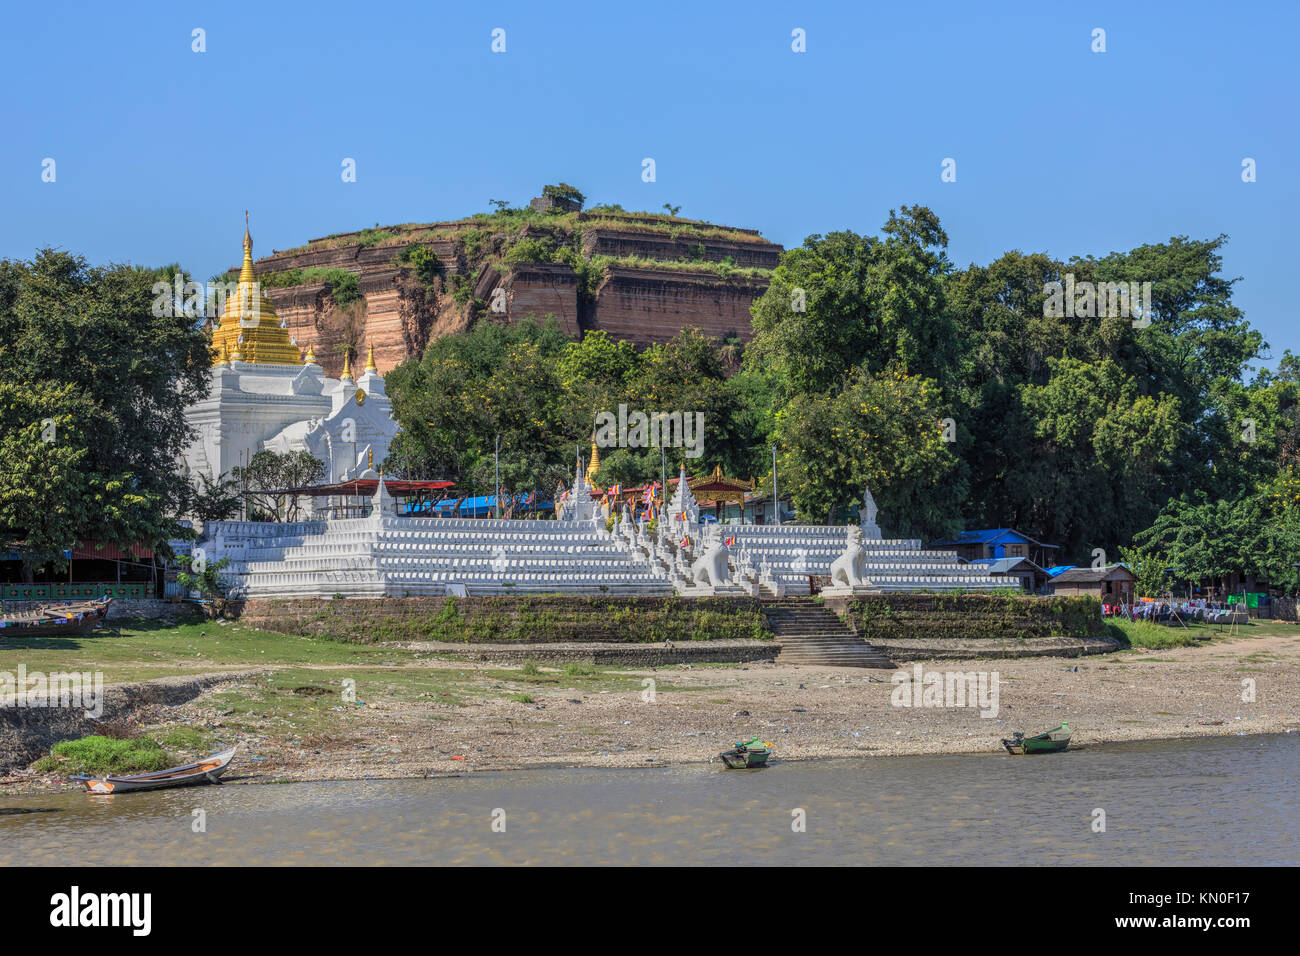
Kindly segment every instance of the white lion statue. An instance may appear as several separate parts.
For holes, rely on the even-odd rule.
[[[691,579],[695,584],[719,587],[727,585],[730,581],[728,569],[728,552],[717,534],[710,536],[706,542],[704,552],[691,566]]]
[[[865,575],[866,552],[863,546],[864,535],[860,527],[849,526],[845,551],[832,562],[830,570],[831,586],[849,588],[871,586],[872,582]]]

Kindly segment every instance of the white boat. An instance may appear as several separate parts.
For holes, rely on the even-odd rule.
[[[190,764],[144,774],[95,778],[84,776],[79,777],[89,792],[99,794],[109,794],[220,782],[219,778],[226,770],[234,757],[237,747]]]

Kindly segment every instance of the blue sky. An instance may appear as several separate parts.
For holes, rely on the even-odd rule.
[[[670,201],[686,216],[753,228],[788,246],[835,228],[877,232],[892,206],[925,203],[941,215],[955,263],[987,262],[1010,249],[1098,255],[1184,234],[1197,238],[1229,233],[1224,273],[1242,277],[1234,299],[1279,355],[1300,348],[1292,294],[1300,194],[1297,164],[1297,3],[825,3],[324,3],[12,4],[6,11],[6,50],[0,73],[6,91],[0,154],[0,257],[27,257],[46,244],[79,252],[94,262],[180,263],[203,279],[237,262],[245,208],[251,210],[257,255],[371,224],[447,219],[487,209],[490,197],[522,204],[549,182],[573,182],[593,200],[653,210]],[[1256,159],[1258,182],[1241,182],[1242,158]],[[344,156],[357,160],[357,182],[339,178]],[[940,163],[955,158],[957,182],[940,182]],[[791,52],[792,29],[806,30],[807,53]],[[1092,53],[1092,30],[1105,28],[1107,53]],[[491,31],[506,30],[506,53],[491,52]],[[640,180],[644,157],[656,160],[657,182]],[[207,53],[190,50],[195,27],[206,30]],[[42,159],[56,160],[56,182],[41,182]]]

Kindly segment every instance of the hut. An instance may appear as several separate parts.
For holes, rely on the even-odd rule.
[[[1050,579],[1048,572],[1029,558],[1019,557],[1006,557],[982,559],[966,562],[971,565],[982,567],[990,576],[1005,577],[1009,586],[1019,585],[1022,591],[1032,594],[1042,591]]]
[[[1070,568],[1052,578],[1048,586],[1051,593],[1059,595],[1093,595],[1106,605],[1133,603],[1136,577],[1130,569],[1120,563],[1099,568]]]
[[[953,551],[962,559],[968,562],[1007,558],[1028,558],[1040,567],[1046,567],[1053,562],[1053,553],[1058,550],[1058,546],[1044,543],[1010,528],[964,531],[955,537],[932,541],[924,547],[929,550]]]

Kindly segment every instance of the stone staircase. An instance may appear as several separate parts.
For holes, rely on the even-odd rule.
[[[776,663],[785,664],[894,668],[893,664],[881,651],[859,638],[833,610],[808,597],[788,597],[763,602],[764,614],[782,648]]]

